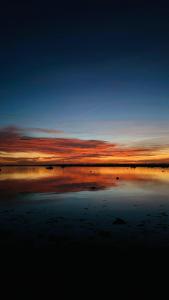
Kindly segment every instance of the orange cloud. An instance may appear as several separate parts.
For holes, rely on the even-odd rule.
[[[169,163],[169,147],[163,145],[159,145],[147,147],[141,146],[129,146],[98,140],[86,140],[71,138],[46,138],[30,137],[26,136],[24,130],[16,127],[8,127],[0,130],[0,163],[5,164],[9,163],[14,164],[28,164],[37,163],[37,164],[54,163],[125,163],[165,162]]]

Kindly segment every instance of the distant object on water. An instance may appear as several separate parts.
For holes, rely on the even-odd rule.
[[[116,177],[116,180],[119,180],[119,177]]]
[[[97,187],[96,186],[92,186],[91,189],[92,190],[97,190]]]
[[[46,166],[46,169],[51,170],[54,168],[52,166],[48,166],[47,168]]]

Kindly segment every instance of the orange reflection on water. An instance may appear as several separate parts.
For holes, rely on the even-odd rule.
[[[162,185],[168,187],[169,181],[169,169],[151,168],[136,168],[110,167],[68,167],[64,168],[56,167],[51,170],[49,170],[44,167],[3,167],[0,176],[0,189],[1,193],[15,194],[22,193],[45,193],[53,192],[57,193],[76,192],[86,190],[99,190],[109,188],[116,188],[126,184],[130,187],[132,185],[139,187],[149,183],[153,184],[155,186]]]

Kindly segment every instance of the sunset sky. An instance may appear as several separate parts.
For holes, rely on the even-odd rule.
[[[169,17],[169,10],[165,1],[101,1],[102,5],[95,1],[11,1],[2,3],[0,13],[0,32],[1,36],[0,53],[0,164],[89,163],[122,163],[169,162]]]

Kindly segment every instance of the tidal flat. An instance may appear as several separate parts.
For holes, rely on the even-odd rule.
[[[55,167],[51,168],[39,167],[8,167],[2,166],[0,174],[0,243],[1,249],[65,249],[68,247],[76,248],[80,246],[99,247],[105,246],[110,246],[115,250],[125,251],[129,249],[169,249],[169,168],[152,168],[108,167],[77,167],[73,166],[68,168]]]

